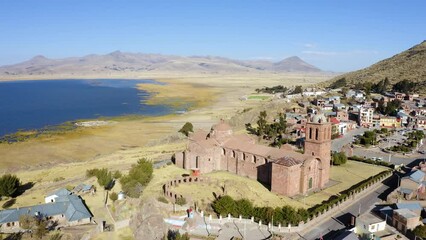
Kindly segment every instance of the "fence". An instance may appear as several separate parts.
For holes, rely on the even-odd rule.
[[[188,196],[184,196],[180,194],[176,193],[172,191],[172,188],[179,185],[179,184],[192,183],[198,183],[211,182],[210,178],[206,177],[194,176],[185,176],[187,177],[178,178],[170,181],[163,185],[163,192],[166,197],[172,202],[175,203],[177,199],[182,197],[187,198],[188,198]]]

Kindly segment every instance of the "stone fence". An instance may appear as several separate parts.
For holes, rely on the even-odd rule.
[[[259,229],[261,230],[265,230],[270,232],[279,233],[293,233],[298,232],[301,230],[299,226],[293,226],[290,224],[286,226],[281,226],[281,224],[275,225],[273,227],[272,223],[265,224],[264,225],[260,219],[260,221],[256,223],[253,216],[249,219],[242,218],[241,214],[238,218],[234,218],[229,214],[225,217],[219,216],[219,218],[213,218],[211,214],[207,217],[204,216],[204,212],[200,210],[199,214],[200,212],[201,217],[205,217],[205,221],[207,225],[218,224],[234,223],[237,224],[237,223],[244,224],[244,223],[251,224],[257,224]]]
[[[179,184],[196,183],[200,183],[211,182],[210,178],[206,177],[196,176],[185,176],[187,177],[183,177],[172,180],[163,185],[163,192],[166,198],[167,197],[171,202],[175,203],[176,199],[180,198],[182,197],[186,199],[190,198],[190,196],[184,196],[180,194],[176,193],[172,191],[172,188],[178,186]]]
[[[338,211],[342,210],[352,204],[358,199],[367,193],[372,189],[380,185],[382,181],[391,176],[392,172],[387,173],[389,174],[384,174],[379,178],[372,181],[364,187],[357,191],[356,191],[320,212],[311,218],[307,219],[306,223],[302,221],[296,226],[282,226],[280,224],[272,226],[272,223],[266,223],[258,222],[260,229],[264,229],[276,233],[293,233],[302,231],[322,221],[326,218],[330,217]],[[200,177],[190,176],[188,177],[184,177],[172,180],[163,185],[164,195],[174,203],[178,197],[186,197],[173,192],[171,188],[180,184],[193,183],[210,182],[210,179],[206,177]],[[254,216],[249,219],[244,219],[240,216],[239,218],[234,218],[229,215],[226,217],[219,216],[219,218],[213,218],[211,215],[206,218],[206,223],[210,224],[214,223],[219,224],[223,224],[228,222],[255,223]],[[204,216],[204,212],[197,209],[203,218]]]
[[[379,178],[370,182],[370,183],[358,191],[356,191],[334,204],[325,209],[321,212],[317,213],[312,219],[308,219],[305,223],[301,222],[299,225],[300,227],[305,228],[309,227],[315,224],[317,224],[325,218],[330,217],[337,212],[337,211],[342,210],[347,207],[354,203],[358,199],[367,193],[369,193],[372,188],[375,188],[381,184],[382,184],[383,179],[384,180],[392,175],[392,172],[387,173],[389,174],[384,174]]]

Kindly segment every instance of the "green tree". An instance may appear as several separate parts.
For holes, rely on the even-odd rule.
[[[186,204],[187,202],[185,198],[183,197],[179,197],[177,198],[175,203],[178,205],[182,206]]]
[[[122,185],[123,191],[129,196],[135,198],[139,197],[143,187],[147,185],[151,181],[153,172],[153,166],[151,162],[144,158],[138,160],[137,164],[133,164],[128,174],[120,178],[120,182]]]
[[[393,85],[392,91],[398,92],[409,93],[414,91],[416,87],[416,85],[415,83],[405,79],[405,80],[400,81]]]
[[[118,194],[115,192],[111,192],[109,195],[110,200],[114,202],[113,203],[118,200]]]
[[[188,122],[186,122],[183,126],[178,132],[182,133],[183,134],[188,137],[190,132],[193,132],[193,127],[192,123]]]
[[[263,137],[263,136],[265,133],[267,124],[267,120],[266,119],[267,115],[266,111],[261,111],[258,117],[257,126],[258,124],[258,129],[257,133],[259,137]]]
[[[38,219],[36,222],[36,227],[34,233],[35,234],[37,238],[42,239],[48,232],[47,225],[47,221],[43,219]]]
[[[414,235],[418,237],[420,237],[424,239],[426,238],[426,225],[420,225],[416,227],[413,231]]]
[[[345,78],[341,78],[330,85],[330,88],[334,89],[344,87],[347,85],[347,80]]]
[[[122,177],[122,173],[118,170],[116,170],[112,175],[114,179],[118,179]]]
[[[296,86],[293,91],[292,94],[296,94],[303,93],[303,89],[302,86],[298,85],[300,86]]]
[[[235,214],[236,212],[236,203],[233,198],[227,195],[226,195],[217,199],[212,203],[212,207],[214,211],[220,215],[225,216],[228,214]]]
[[[10,197],[15,196],[16,193],[21,184],[20,181],[20,180],[16,175],[6,174],[0,178],[0,196],[5,196]]]
[[[241,199],[236,201],[236,214],[238,215],[242,215],[242,217],[247,218],[251,217],[253,214],[253,206],[252,202],[247,199]]]
[[[108,188],[113,180],[112,175],[112,173],[105,168],[103,168],[99,170],[97,174],[97,180],[100,186],[104,187],[106,189]]]
[[[337,153],[333,153],[332,157],[333,165],[342,165],[346,163],[347,161],[347,157],[344,152],[339,152]]]

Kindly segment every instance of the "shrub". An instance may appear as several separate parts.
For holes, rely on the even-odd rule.
[[[118,200],[118,194],[115,192],[111,192],[109,195],[110,200],[114,202],[113,203]]]
[[[175,203],[181,206],[185,205],[187,202],[185,198],[183,197],[179,197],[177,198]]]
[[[347,162],[347,158],[344,152],[341,152],[337,153],[333,153],[332,158],[333,164],[336,165],[342,165],[346,163]]]
[[[193,127],[192,123],[188,122],[186,122],[178,132],[182,133],[183,134],[188,137],[190,132],[193,132]]]
[[[153,172],[153,166],[151,162],[145,159],[140,159],[136,164],[132,166],[128,174],[129,175],[121,176],[120,180],[124,192],[130,197],[135,198],[139,197],[142,191],[144,186],[145,186],[151,181]]]
[[[57,177],[52,180],[55,182],[57,182],[65,180],[65,178],[63,177]]]
[[[20,180],[16,175],[6,174],[0,178],[0,196],[5,196],[10,197],[14,196],[20,186],[21,185]]]
[[[166,203],[166,204],[170,202],[167,200],[168,199],[163,196],[159,196],[157,199],[159,202]]]

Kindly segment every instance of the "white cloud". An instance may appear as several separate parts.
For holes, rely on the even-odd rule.
[[[315,48],[316,46],[316,44],[312,43],[306,43],[302,45],[306,48]]]
[[[370,55],[377,55],[379,52],[376,50],[354,50],[352,51],[337,52],[335,51],[302,51],[303,54],[319,56],[343,56]]]

